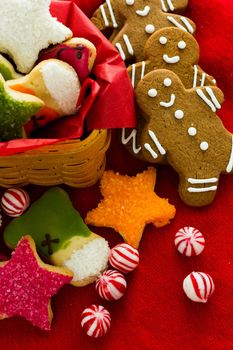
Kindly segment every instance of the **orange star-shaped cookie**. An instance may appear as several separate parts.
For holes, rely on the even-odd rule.
[[[163,199],[157,196],[154,190],[156,179],[156,170],[151,167],[134,177],[124,176],[112,171],[106,171],[103,176],[101,182],[101,192],[104,198],[99,204],[97,208],[87,213],[86,223],[96,226],[100,226],[111,227],[121,234],[124,240],[131,245],[136,248],[138,247],[145,225],[152,222],[157,228],[168,224],[175,214],[175,207],[169,204],[167,199]]]

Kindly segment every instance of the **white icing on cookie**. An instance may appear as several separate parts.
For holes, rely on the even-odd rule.
[[[206,77],[206,73],[203,72],[202,75],[201,82],[201,86],[204,86]]]
[[[213,112],[216,112],[216,108],[214,104],[213,104],[211,100],[209,100],[201,89],[196,89],[196,92],[199,97],[210,107]]]
[[[169,57],[167,54],[164,54],[163,57],[163,59],[166,63],[171,64],[175,64],[179,62],[180,61],[180,57],[178,56]]]
[[[166,37],[162,36],[162,38],[161,36],[159,40],[160,44],[165,45],[166,45],[168,40],[167,39]]]
[[[216,107],[217,109],[221,109],[221,106],[214,93],[211,87],[207,87],[205,88],[210,97],[212,101]]]
[[[162,11],[167,12],[167,9],[165,5],[164,0],[161,0]]]
[[[157,96],[157,92],[158,93],[156,89],[152,88],[148,91],[148,96],[153,98]]]
[[[137,147],[136,137],[137,135],[137,130],[135,129],[134,128],[126,139],[125,130],[125,128],[123,128],[122,131],[122,136],[121,140],[122,144],[126,145],[132,138],[132,148],[134,153],[137,154],[141,151],[141,147],[139,146]]]
[[[129,6],[135,5],[134,4],[135,1],[133,0],[126,0],[126,4]]]
[[[149,6],[145,6],[143,10],[137,10],[136,13],[138,15],[144,17],[148,15],[150,11],[150,7]]]
[[[135,86],[135,80],[136,66],[135,64],[132,64],[131,69],[131,82],[134,89]]]
[[[170,87],[172,84],[172,80],[169,78],[165,78],[164,81],[164,86],[166,87]]]
[[[174,94],[171,94],[170,101],[168,102],[160,102],[160,106],[167,108],[172,107],[174,105],[176,97]]]
[[[126,59],[126,56],[122,47],[120,43],[116,43],[115,45],[119,52],[123,61]]]
[[[144,61],[142,61],[141,74],[141,80],[142,80],[145,74],[145,72],[146,62]]]
[[[151,130],[148,131],[150,137],[156,146],[158,150],[161,155],[165,155],[166,154],[166,150],[163,148],[154,132]]]
[[[194,137],[192,136],[196,136],[197,132],[197,129],[194,127],[190,127],[188,130],[188,135]]]
[[[184,112],[181,110],[176,110],[174,116],[175,114],[175,118],[179,120],[183,118],[184,116]]]
[[[204,141],[200,143],[200,149],[203,151],[207,151],[209,147],[209,144],[205,141]]]
[[[132,55],[134,54],[134,51],[131,43],[127,35],[125,34],[123,34],[123,39],[127,48],[129,54]]]
[[[149,24],[147,25],[146,25],[145,29],[146,33],[150,34],[154,33],[155,29],[155,26],[153,24]]]
[[[149,143],[145,143],[144,146],[144,147],[151,155],[154,159],[158,158],[158,154],[154,151]]]
[[[193,88],[196,88],[197,84],[198,69],[197,65],[194,65],[194,71],[193,84]]]
[[[170,11],[174,11],[174,9],[175,9],[173,4],[172,1],[173,0],[167,0],[167,3],[169,7]]]
[[[203,184],[216,183],[218,180],[218,178],[214,178],[200,179],[192,178],[188,178],[188,182],[191,184]]]
[[[217,186],[212,186],[208,187],[198,188],[193,187],[189,187],[187,190],[188,192],[193,193],[199,193],[206,192],[215,191],[217,190]]]
[[[232,172],[233,166],[233,135],[232,138],[232,145],[230,158],[227,166],[226,171],[228,173]]]
[[[178,48],[183,50],[184,49],[186,48],[186,42],[182,40],[182,42],[181,40],[178,44]]]
[[[102,17],[104,21],[105,26],[108,27],[109,27],[110,24],[107,18],[105,10],[103,5],[99,5],[101,6],[99,7],[101,12]]]
[[[113,25],[114,28],[117,28],[118,26],[118,24],[117,24],[113,9],[111,3],[111,1],[110,0],[106,0],[106,3],[108,7],[110,15]]]

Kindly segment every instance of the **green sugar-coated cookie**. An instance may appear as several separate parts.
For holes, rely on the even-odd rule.
[[[83,221],[79,213],[74,208],[67,193],[62,188],[54,187],[46,191],[42,197],[31,205],[30,209],[24,214],[22,216],[15,219],[6,227],[4,234],[4,239],[6,244],[13,249],[17,246],[18,241],[26,234],[31,235],[35,241],[39,253],[50,260],[50,256],[59,250],[64,249],[68,246],[71,238],[75,236],[87,237],[91,235],[91,232]]]
[[[25,124],[34,114],[38,112],[40,108],[44,105],[43,101],[34,96],[15,91],[9,88],[6,84],[2,76],[0,74],[0,141],[7,141],[13,139],[22,137],[22,129]]]

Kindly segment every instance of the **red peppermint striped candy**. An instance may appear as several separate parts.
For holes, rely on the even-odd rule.
[[[98,292],[101,298],[102,298],[109,301],[113,300],[117,300],[121,298],[124,295],[127,285],[125,278],[120,272],[113,270],[108,270],[104,272],[103,273],[96,282],[96,289]]]
[[[120,271],[124,273],[127,273],[132,271],[138,266],[139,262],[139,254],[138,250],[126,243],[122,243],[117,245],[113,248],[111,250],[109,259],[109,263],[115,268]]]
[[[183,284],[183,289],[188,298],[195,302],[199,302],[206,303],[211,295],[213,294],[215,288],[214,283],[212,277],[208,274],[201,272],[193,272],[190,274],[184,279]]]
[[[205,247],[205,241],[204,237],[200,231],[195,228],[191,227],[185,227],[183,228],[182,228],[176,233],[174,242],[177,249],[181,254],[189,257],[194,256],[201,254]]]
[[[110,314],[103,306],[91,305],[90,307],[85,309],[82,314],[81,317],[81,326],[84,330],[88,336],[97,338],[102,336],[106,334],[106,333],[109,329],[111,325],[111,319]]]
[[[14,188],[11,188],[6,191],[3,195],[1,201],[1,206],[3,210],[8,216],[13,217],[17,217],[23,214],[23,213],[28,207],[30,203],[30,199],[28,194],[23,190],[19,188],[18,189]]]

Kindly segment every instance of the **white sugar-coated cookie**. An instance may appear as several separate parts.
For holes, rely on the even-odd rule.
[[[31,70],[37,59],[40,50],[46,48],[51,44],[57,44],[71,37],[72,33],[70,29],[65,26],[52,17],[49,10],[50,6],[50,0],[42,0],[38,1],[32,0],[0,0],[0,7],[1,18],[0,25],[0,52],[8,54],[15,62],[18,70],[23,73],[27,73]]]

